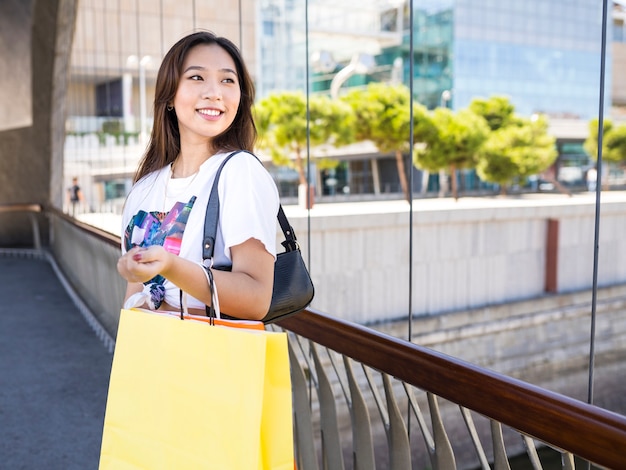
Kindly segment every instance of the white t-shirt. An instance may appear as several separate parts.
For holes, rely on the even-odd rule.
[[[217,169],[229,153],[220,153],[211,157],[201,165],[198,173],[186,178],[171,179],[171,165],[149,174],[135,184],[127,197],[122,218],[122,253],[133,246],[163,245],[168,250],[194,262],[202,263],[202,245],[206,207]],[[213,262],[216,266],[233,265],[229,249],[251,238],[259,239],[270,254],[276,257],[277,214],[279,206],[279,198],[276,186],[271,176],[255,157],[245,152],[240,152],[231,158],[223,168],[218,185],[220,207]],[[158,276],[145,285],[144,292],[148,294],[153,283],[161,284],[165,293],[164,301],[173,306],[179,306],[179,288],[167,280]],[[188,295],[188,308],[204,308],[204,303]]]

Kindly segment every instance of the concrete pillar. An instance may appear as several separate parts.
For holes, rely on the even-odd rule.
[[[558,261],[559,239],[559,219],[547,219],[547,226],[546,249],[545,280],[545,291],[549,293],[558,293]]]
[[[9,45],[30,44],[25,52],[12,56],[10,67],[4,68],[0,86],[4,91],[0,98],[0,108],[14,110],[16,117],[14,126],[0,126],[0,203],[38,203],[45,206],[59,205],[63,198],[62,179],[62,159],[64,132],[64,108],[69,59],[78,0],[3,0],[0,4],[0,19],[12,25]],[[0,246],[18,245],[31,242],[30,224],[26,216],[13,215],[0,219]],[[43,241],[48,240],[44,224]]]

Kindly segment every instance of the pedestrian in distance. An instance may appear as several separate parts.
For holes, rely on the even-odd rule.
[[[73,176],[72,181],[72,185],[67,190],[67,200],[69,204],[70,214],[74,217],[77,213],[77,209],[80,209],[80,205],[84,202],[84,196],[80,187],[78,183],[78,178]]]

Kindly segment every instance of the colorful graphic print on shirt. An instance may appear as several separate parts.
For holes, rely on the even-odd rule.
[[[147,212],[140,210],[130,221],[124,232],[124,245],[127,251],[134,247],[144,247],[160,245],[170,252],[177,255],[180,253],[182,241],[188,218],[197,197],[193,196],[187,203],[177,202],[168,213],[162,212]],[[149,286],[152,303],[151,307],[158,309],[164,300],[165,292],[163,285],[165,280],[160,274],[143,284]]]

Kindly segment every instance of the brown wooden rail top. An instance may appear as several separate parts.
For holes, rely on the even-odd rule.
[[[20,203],[0,203],[0,213],[13,212],[42,212],[42,207],[40,204]]]
[[[626,447],[626,417],[586,403],[541,388],[415,344],[354,324],[331,317],[311,308],[277,323],[282,327],[375,369],[395,377],[400,380],[488,417],[555,447],[563,449],[594,463],[611,468],[624,468],[624,454]]]

